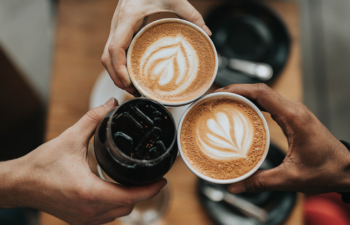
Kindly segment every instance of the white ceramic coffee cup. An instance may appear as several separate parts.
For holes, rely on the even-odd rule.
[[[155,100],[160,103],[166,106],[172,107],[183,106],[191,103],[203,96],[211,86],[215,79],[217,73],[218,67],[218,59],[216,49],[213,43],[209,37],[201,28],[194,24],[185,20],[172,18],[167,18],[169,19],[161,19],[153,22],[142,28],[134,37],[129,47],[127,57],[127,67],[130,78],[132,82],[135,87],[140,93],[142,95],[145,97]],[[155,99],[150,95],[142,89],[142,88],[137,82],[130,72],[132,70],[131,67],[131,57],[133,49],[134,46],[139,36],[141,36],[145,31],[154,26],[160,24],[164,23],[168,23],[169,22],[173,22],[182,23],[190,26],[194,28],[203,34],[207,39],[211,45],[213,50],[214,50],[215,60],[215,67],[212,78],[211,77],[210,85],[199,95],[190,100],[178,102],[173,102],[164,101],[157,99]]]
[[[236,183],[245,179],[249,177],[258,170],[264,161],[267,155],[269,149],[270,143],[270,135],[267,123],[263,115],[256,105],[254,105],[251,101],[244,97],[240,95],[235,94],[226,92],[220,92],[216,93],[208,94],[195,102],[190,106],[188,108],[183,115],[181,119],[178,127],[177,142],[180,154],[184,162],[189,169],[195,174],[202,179],[212,183],[225,184]],[[258,115],[261,119],[264,125],[266,132],[266,148],[264,154],[260,160],[254,168],[253,168],[247,173],[239,177],[231,179],[216,179],[208,177],[196,171],[186,159],[183,153],[181,145],[181,140],[180,138],[181,134],[182,124],[187,115],[191,110],[193,108],[205,100],[213,97],[216,98],[224,97],[226,98],[230,98],[234,100],[240,101],[248,105],[256,111]]]

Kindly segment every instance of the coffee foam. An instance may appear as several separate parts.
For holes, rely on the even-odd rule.
[[[183,36],[179,35],[174,37],[165,37],[158,40],[146,49],[145,53],[141,59],[141,74],[152,79],[151,83],[157,87],[159,95],[177,95],[187,89],[198,75],[197,71],[198,69],[198,59],[196,51],[186,39]]]
[[[180,138],[181,148],[186,159],[196,171],[208,177],[216,179],[232,179],[243,175],[255,167],[266,151],[266,133],[263,122],[257,113],[249,106],[245,103],[227,98],[209,98],[193,108],[186,116],[182,125]]]
[[[197,97],[203,93],[211,84],[212,79],[214,75],[216,59],[215,52],[210,42],[204,34],[189,25],[176,22],[167,22],[165,23],[157,24],[147,30],[139,36],[132,49],[131,62],[131,70],[130,74],[145,93],[157,100],[172,102],[187,101]]]

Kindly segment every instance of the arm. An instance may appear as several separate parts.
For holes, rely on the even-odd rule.
[[[350,153],[344,145],[332,135],[330,131],[320,122],[310,110],[301,103],[289,101],[283,98],[270,88],[263,84],[256,84],[252,85],[244,84],[235,84],[216,91],[233,92],[245,96],[257,104],[261,109],[270,113],[272,117],[282,129],[288,140],[289,150],[284,160],[280,166],[269,170],[259,171],[246,180],[235,184],[231,184],[228,189],[231,193],[269,191],[267,190],[297,191],[312,194],[331,192],[350,192]]]
[[[25,156],[15,160],[0,163],[0,207],[6,208],[19,207],[30,207],[39,209],[55,216],[71,224],[97,224],[106,223],[112,221],[118,217],[124,216],[130,213],[136,203],[150,198],[156,195],[166,183],[165,178],[151,185],[142,187],[127,187],[106,182],[91,173],[88,163],[87,156],[87,149],[88,143],[96,127],[100,121],[108,111],[117,105],[116,99],[110,99],[105,105],[92,109],[75,124],[56,138],[44,144]]]
[[[139,95],[137,91],[132,84],[127,71],[126,62],[126,51],[132,39],[134,33],[138,31],[145,21],[145,18],[150,15],[162,12],[171,12],[182,18],[191,22],[202,28],[210,36],[211,32],[205,24],[203,19],[199,12],[186,0],[120,0],[113,16],[109,37],[105,46],[101,61],[111,77],[115,84],[117,86],[136,96]]]
[[[0,162],[0,208],[10,208],[19,207],[18,201],[19,202],[20,201],[19,197],[16,194],[18,193],[18,189],[23,171],[18,164],[20,160],[9,160],[11,161]],[[18,168],[19,169],[14,169],[14,168]]]

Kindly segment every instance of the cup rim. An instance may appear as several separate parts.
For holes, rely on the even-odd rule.
[[[177,132],[177,141],[179,152],[183,161],[188,168],[196,175],[202,179],[212,183],[221,184],[225,184],[236,183],[248,178],[257,171],[265,160],[269,150],[270,142],[270,134],[269,130],[268,125],[265,118],[262,113],[255,104],[254,104],[248,99],[240,95],[232,93],[226,92],[218,92],[216,93],[212,93],[205,96],[195,102],[188,107],[182,116],[181,120],[180,120]],[[181,142],[180,137],[181,139],[181,131],[183,122],[187,115],[190,110],[195,106],[207,99],[215,96],[220,97],[229,97],[243,102],[247,104],[255,110],[261,119],[264,125],[266,132],[266,148],[264,154],[260,160],[255,167],[248,172],[239,177],[234,178],[230,179],[216,179],[208,177],[196,171],[187,161],[183,153]]]
[[[107,125],[107,136],[110,141],[111,145],[110,147],[114,147],[112,151],[109,147],[107,150],[110,154],[111,156],[115,158],[113,151],[116,151],[125,159],[133,163],[146,164],[150,164],[161,161],[162,160],[169,155],[169,154],[174,147],[174,146],[177,142],[177,129],[175,121],[171,113],[163,105],[156,101],[151,99],[139,97],[138,97],[126,101],[112,110],[112,113],[108,120]],[[158,157],[154,159],[147,160],[143,159],[138,159],[132,158],[126,154],[121,150],[118,148],[112,137],[112,123],[114,115],[116,114],[120,107],[131,102],[137,101],[148,101],[162,108],[168,115],[167,115],[170,119],[173,124],[174,128],[174,137],[166,151],[161,155]]]
[[[127,70],[130,78],[132,82],[135,87],[140,93],[142,95],[147,98],[152,99],[166,106],[173,107],[177,107],[187,105],[197,100],[203,96],[207,92],[214,82],[215,79],[217,74],[218,68],[218,60],[216,48],[215,48],[214,44],[210,38],[201,28],[194,24],[188,21],[182,19],[174,18],[164,18],[166,19],[162,19],[154,21],[148,24],[139,31],[133,38],[129,46],[127,54]],[[211,45],[213,50],[214,50],[215,60],[215,68],[210,83],[209,83],[207,88],[203,91],[203,93],[197,96],[192,99],[185,101],[173,102],[165,101],[158,99],[154,98],[145,92],[138,84],[130,72],[131,70],[131,54],[137,38],[142,34],[149,28],[158,24],[172,22],[174,21],[188,25],[194,28],[200,32],[204,35]]]

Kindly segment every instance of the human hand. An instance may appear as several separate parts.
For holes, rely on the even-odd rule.
[[[274,190],[283,191],[297,191],[305,193],[314,194],[329,192],[348,192],[350,185],[350,154],[346,147],[330,133],[330,132],[316,117],[307,107],[300,103],[287,100],[282,97],[265,84],[234,84],[227,87],[217,90],[217,92],[232,92],[243,96],[251,100],[261,109],[270,113],[272,117],[282,129],[288,140],[289,150],[284,160],[280,166],[272,169],[259,171],[247,179],[238,183],[232,184],[228,186],[228,191],[232,193],[237,194],[245,191],[250,192],[257,192]]]
[[[110,110],[117,105],[116,99],[110,99],[106,104],[93,109],[88,112],[79,121],[56,138],[42,145],[27,155],[18,159],[13,169],[17,172],[15,184],[12,191],[13,198],[17,199],[7,206],[10,207],[30,207],[39,209],[55,216],[71,224],[100,224],[112,221],[118,217],[124,216],[130,213],[136,203],[150,198],[156,195],[166,183],[165,178],[151,185],[142,187],[127,187],[106,182],[94,175],[90,170],[87,157],[87,148],[89,140],[93,134],[96,127],[106,114]]]
[[[132,84],[127,71],[126,62],[126,50],[130,44],[133,34],[137,32],[145,21],[145,18],[150,15],[162,12],[170,12],[175,14],[181,18],[189,21],[195,24],[201,28],[210,36],[211,32],[205,24],[203,19],[199,12],[186,0],[120,0],[114,14],[111,25],[109,37],[105,46],[101,61],[114,82],[116,86],[127,91],[135,96],[139,96],[138,92]]]

